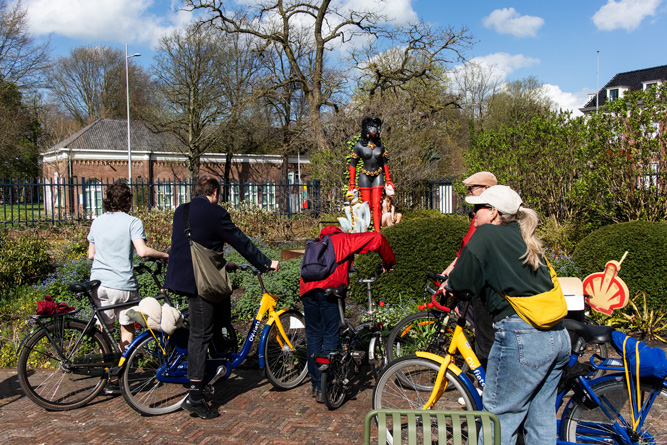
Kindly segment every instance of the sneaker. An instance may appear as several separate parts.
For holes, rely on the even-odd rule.
[[[319,403],[325,403],[323,395],[320,389],[317,389],[316,396],[316,402]]]
[[[120,387],[118,382],[113,382],[109,381],[105,386],[104,391],[105,395],[120,395],[121,393]]]
[[[218,410],[211,408],[205,400],[197,401],[198,402],[191,401],[189,395],[184,401],[181,406],[185,410],[189,412],[192,417],[197,416],[203,419],[211,419],[215,418],[219,416]]]
[[[318,392],[321,390],[318,387],[314,386],[312,386],[311,392],[311,396],[314,397],[316,397]]]

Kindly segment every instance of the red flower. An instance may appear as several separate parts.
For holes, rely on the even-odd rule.
[[[379,303],[380,307],[384,307],[385,305],[384,301],[380,301]]]

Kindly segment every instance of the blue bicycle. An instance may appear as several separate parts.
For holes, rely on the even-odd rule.
[[[260,369],[264,369],[267,378],[277,389],[291,389],[302,383],[307,375],[307,360],[305,326],[304,318],[300,311],[289,309],[275,310],[278,298],[267,293],[260,272],[248,265],[239,265],[240,270],[250,270],[257,276],[262,292],[260,305],[240,353],[236,353],[235,347],[227,351],[216,351],[214,347],[209,349],[210,357],[207,361],[206,396],[213,395],[215,384],[228,378],[233,370],[245,360],[257,336],[262,319],[268,312],[268,319],[261,333],[258,356]],[[131,343],[123,354],[118,367],[121,377],[120,387],[126,402],[139,413],[149,416],[167,414],[179,409],[188,392],[187,362],[188,328],[180,328],[170,336],[154,331],[144,332]]]
[[[632,369],[627,371],[622,359],[611,359],[593,355],[588,363],[579,359],[586,353],[588,344],[605,344],[611,342],[613,327],[587,325],[571,320],[564,320],[568,331],[576,337],[573,347],[571,358],[559,387],[556,406],[557,413],[564,404],[558,424],[559,445],[580,443],[591,444],[667,444],[667,385],[664,379],[647,376],[638,380]],[[482,410],[482,401],[472,380],[476,380],[482,389],[485,385],[485,374],[463,332],[468,301],[452,335],[444,326],[440,329],[441,344],[447,345],[447,353],[443,356],[424,351],[398,358],[387,366],[378,380],[373,395],[373,409],[401,409]],[[462,354],[470,368],[471,378],[453,361],[457,351]],[[388,442],[395,443],[391,435],[395,427],[388,422]],[[592,377],[601,369],[607,372],[597,379]],[[403,432],[407,432],[407,425],[395,426]],[[433,425],[433,437],[437,437],[437,425]],[[452,300],[446,310],[453,308],[456,302]],[[438,302],[433,295],[433,303],[440,307]]]

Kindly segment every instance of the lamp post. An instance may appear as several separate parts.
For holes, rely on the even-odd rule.
[[[136,53],[128,56],[128,48],[126,43],[125,54],[125,60],[126,82],[126,87],[127,121],[127,139],[128,161],[128,185],[131,185],[132,174],[131,155],[130,123],[130,113],[129,90],[129,75],[128,62],[129,58],[135,57],[139,57],[141,53]]]

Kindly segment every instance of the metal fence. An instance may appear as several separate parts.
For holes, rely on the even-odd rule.
[[[0,225],[37,225],[89,220],[102,213],[102,202],[107,186],[115,182],[111,180],[104,181],[94,178],[75,178],[70,181],[42,179],[33,180],[3,179],[0,183]],[[222,185],[221,199],[227,207],[257,207],[284,215],[291,216],[307,212],[317,216],[322,212],[335,213],[335,209],[342,208],[342,196],[334,196],[330,193],[323,194],[319,181],[310,181],[300,184],[290,184],[271,182],[235,182]],[[194,184],[186,181],[168,180],[158,180],[150,183],[141,181],[131,184],[134,208],[159,209],[172,209],[192,198]],[[425,183],[416,189],[397,193],[398,208],[409,208],[437,209],[443,213],[466,213],[465,204],[454,195],[451,181]]]

